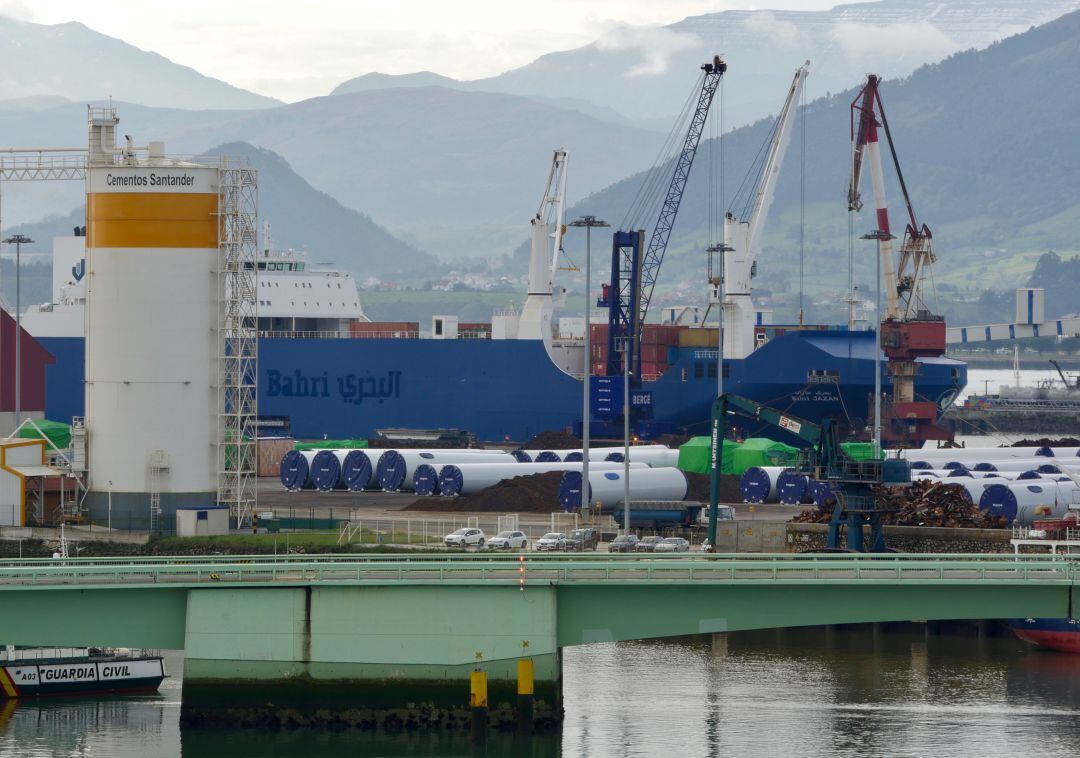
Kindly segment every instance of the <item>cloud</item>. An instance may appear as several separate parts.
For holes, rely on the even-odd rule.
[[[18,0],[0,0],[0,17],[7,17],[22,21],[32,21],[35,16],[33,9]]]
[[[696,35],[674,31],[668,28],[659,26],[634,26],[618,22],[607,22],[596,44],[599,49],[606,51],[635,51],[641,54],[640,62],[625,71],[623,75],[627,77],[652,76],[667,72],[671,57],[681,51],[695,48],[700,45],[700,40]]]
[[[747,30],[762,38],[769,40],[770,45],[777,46],[793,47],[800,44],[800,31],[794,22],[778,20],[771,11],[761,11],[748,15],[743,23]]]
[[[882,61],[895,60],[936,60],[958,51],[964,46],[954,40],[929,21],[898,23],[883,25],[849,22],[838,23],[833,32],[833,39],[840,49],[851,58],[860,59],[872,57]]]

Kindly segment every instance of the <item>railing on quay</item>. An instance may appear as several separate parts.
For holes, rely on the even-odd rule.
[[[305,584],[517,584],[524,579],[524,585],[620,583],[836,583],[1013,584],[1076,584],[1080,577],[1080,563],[1043,556],[923,556],[871,558],[839,556],[745,556],[641,557],[598,556],[583,560],[578,556],[479,559],[457,559],[428,554],[409,557],[300,556],[265,560],[267,556],[173,559],[166,562],[129,561],[112,565],[92,562],[98,558],[0,565],[0,588],[84,586],[153,586]]]

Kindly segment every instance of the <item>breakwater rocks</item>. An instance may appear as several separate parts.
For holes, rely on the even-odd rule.
[[[279,706],[268,703],[258,706],[201,709],[185,706],[181,712],[181,724],[185,727],[199,728],[318,729],[354,729],[394,733],[420,731],[468,731],[472,725],[472,715],[468,707],[441,707],[429,704],[419,704],[398,708],[305,709]],[[562,709],[555,709],[542,700],[535,703],[533,725],[534,733],[548,733],[556,731],[563,718]],[[488,710],[489,730],[503,732],[518,731],[517,710],[508,704]]]

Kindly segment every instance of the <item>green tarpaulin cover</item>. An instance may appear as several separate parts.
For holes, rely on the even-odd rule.
[[[71,428],[69,424],[47,420],[33,421],[41,431],[40,435],[32,425],[28,424],[19,430],[18,437],[26,439],[41,439],[42,435],[51,441],[58,448],[62,450],[69,448],[71,444]]]
[[[693,437],[679,448],[678,469],[688,472],[707,474],[710,469],[711,438],[707,436]],[[734,451],[739,447],[739,443],[725,439],[724,441],[722,473],[734,473],[732,467],[732,459]]]
[[[348,439],[344,440],[322,440],[307,442],[297,442],[294,446],[296,450],[329,449],[343,449],[364,448],[368,448],[368,441],[364,439]]]
[[[738,446],[732,455],[732,473],[740,475],[745,472],[748,468],[756,466],[790,466],[794,464],[798,448],[766,438],[749,438]]]

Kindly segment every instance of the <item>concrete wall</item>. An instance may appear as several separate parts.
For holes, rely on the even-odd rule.
[[[786,524],[782,522],[775,522],[748,520],[738,520],[727,522],[719,522],[717,528],[717,552],[726,553],[744,552],[751,553],[774,553],[787,551],[787,539]]]

